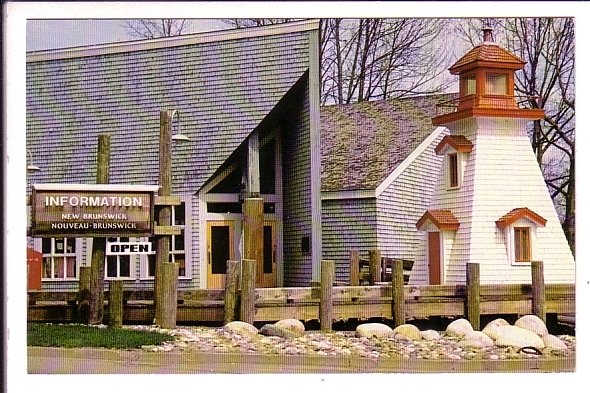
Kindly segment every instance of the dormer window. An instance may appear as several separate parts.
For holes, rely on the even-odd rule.
[[[508,95],[507,86],[507,81],[508,79],[506,74],[490,73],[486,73],[485,90],[485,94],[494,95]]]
[[[537,228],[545,226],[546,222],[544,218],[527,208],[515,208],[496,221],[496,226],[504,232],[505,243],[509,262],[514,265],[528,264],[535,258],[535,246],[537,242]]]
[[[473,145],[468,139],[460,135],[447,135],[440,142],[435,149],[436,155],[445,155],[444,164],[444,172],[445,182],[448,189],[455,189],[460,187],[461,185],[464,170],[468,156],[472,149]]]

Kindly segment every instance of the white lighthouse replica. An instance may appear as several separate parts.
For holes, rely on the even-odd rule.
[[[575,283],[575,263],[526,132],[527,122],[544,118],[543,109],[519,109],[514,92],[514,73],[525,66],[523,61],[492,41],[491,30],[484,30],[484,42],[467,53],[449,69],[452,74],[459,75],[460,83],[458,103],[455,111],[432,119],[434,126],[446,126],[450,132],[435,149],[437,154],[445,157],[434,194],[428,209],[415,225],[422,235],[410,283],[421,284],[452,284],[465,282],[467,262],[480,263],[480,283],[531,283],[531,261],[543,261],[545,283]]]

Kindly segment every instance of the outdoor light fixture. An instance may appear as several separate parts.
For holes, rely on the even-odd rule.
[[[41,171],[41,168],[33,164],[33,161],[31,152],[28,148],[26,151],[27,151],[29,159],[29,163],[27,166],[27,172],[32,173],[38,172]]]
[[[173,135],[172,135],[171,139],[174,141],[182,141],[180,142],[186,141],[190,141],[189,137],[183,134],[182,135],[181,128],[180,115],[178,110],[173,110],[171,115],[170,118],[172,122],[176,114],[178,121],[178,133]]]

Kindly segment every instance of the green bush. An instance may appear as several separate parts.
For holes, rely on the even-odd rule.
[[[120,328],[100,327],[81,325],[62,325],[30,323],[27,327],[27,346],[56,347],[74,348],[79,347],[98,347],[120,349],[125,349],[138,348],[144,345],[159,345],[166,341],[173,341],[174,337],[170,335],[156,332],[130,330]]]

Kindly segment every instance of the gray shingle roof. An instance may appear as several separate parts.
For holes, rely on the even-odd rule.
[[[324,106],[321,110],[322,191],[373,190],[435,129],[430,119],[437,114],[436,105],[454,97],[451,93],[408,98],[366,102],[344,105]]]

